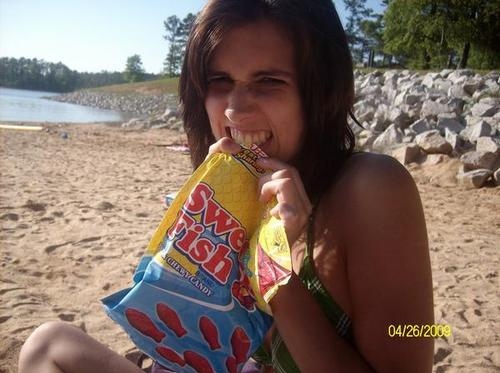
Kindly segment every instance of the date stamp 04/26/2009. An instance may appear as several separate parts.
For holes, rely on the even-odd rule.
[[[452,333],[451,330],[451,326],[446,324],[399,324],[395,325],[391,323],[388,327],[388,336],[392,338],[392,337],[403,338],[418,338],[422,337],[429,338],[433,338],[450,337]]]

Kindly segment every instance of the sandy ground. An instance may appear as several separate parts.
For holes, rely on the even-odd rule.
[[[16,372],[18,352],[23,342],[38,324],[51,320],[64,320],[80,327],[99,340],[122,354],[133,351],[133,345],[119,328],[102,311],[99,299],[130,284],[132,273],[150,237],[163,214],[162,196],[178,189],[190,174],[189,156],[169,149],[166,145],[182,142],[182,136],[166,130],[127,130],[105,125],[72,125],[68,126],[51,126],[42,131],[0,130],[0,372]],[[500,368],[500,297],[499,292],[500,188],[466,190],[455,184],[454,177],[457,165],[452,161],[428,167],[410,167],[421,193],[428,225],[434,285],[436,323],[451,325],[452,337],[436,339],[435,372],[498,372]]]

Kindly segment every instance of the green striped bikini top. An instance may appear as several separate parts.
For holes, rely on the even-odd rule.
[[[329,320],[335,327],[340,336],[352,342],[352,331],[350,319],[333,298],[329,294],[317,276],[312,256],[313,241],[312,226],[312,221],[308,229],[307,236],[306,253],[303,260],[303,264],[299,272],[299,278],[316,300]],[[300,373],[299,369],[296,365],[279,333],[276,329],[272,336],[270,354],[261,346],[252,356],[257,362],[267,366],[272,366],[277,373]]]

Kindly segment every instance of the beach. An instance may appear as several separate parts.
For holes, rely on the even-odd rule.
[[[0,372],[17,372],[17,357],[23,342],[36,327],[46,321],[61,320],[74,324],[114,350],[124,355],[134,351],[134,346],[121,329],[105,315],[100,302],[100,298],[131,285],[133,272],[152,234],[165,212],[163,196],[179,189],[191,172],[189,155],[175,147],[185,142],[184,136],[178,132],[165,129],[124,129],[116,125],[97,124],[44,125],[41,131],[0,129],[0,247],[1,257],[0,288]],[[457,159],[446,159],[435,165],[408,165],[421,194],[427,222],[434,286],[435,322],[451,326],[452,336],[435,340],[435,372],[498,372],[500,368],[500,295],[499,289],[500,189],[491,187],[470,190],[456,184]]]

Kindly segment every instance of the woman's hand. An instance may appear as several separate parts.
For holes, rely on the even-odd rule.
[[[269,171],[259,179],[260,202],[267,203],[276,197],[277,202],[276,206],[270,210],[271,215],[283,221],[287,236],[288,242],[291,247],[304,232],[307,226],[308,221],[312,212],[312,205],[308,197],[298,171],[294,168],[286,163],[274,158],[260,158],[257,162],[257,165]],[[209,147],[209,151],[207,156],[219,152],[235,154],[241,150],[241,146],[228,137],[223,137]]]
[[[206,158],[215,153],[219,153],[220,152],[233,154],[239,152],[241,150],[241,146],[235,142],[234,141],[234,140],[229,137],[223,137],[209,147],[209,150]]]
[[[259,178],[260,201],[266,203],[276,197],[277,203],[275,207],[270,210],[270,214],[283,221],[289,244],[291,248],[295,242],[302,234],[306,228],[309,219],[312,212],[312,205],[308,197],[298,171],[291,166],[281,161],[274,158],[260,158],[257,163],[260,167],[272,171]]]

